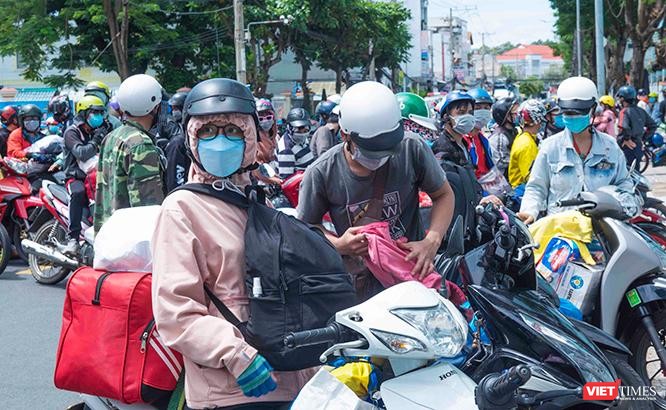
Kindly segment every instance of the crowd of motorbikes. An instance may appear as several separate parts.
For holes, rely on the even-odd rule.
[[[579,405],[583,408],[616,406],[634,409],[666,406],[666,204],[650,195],[650,183],[644,176],[632,170],[632,178],[645,203],[641,214],[629,221],[623,220],[622,207],[608,191],[587,192],[560,205],[573,206],[590,217],[606,258],[592,309],[579,320],[567,316],[559,309],[561,300],[547,282],[536,272],[533,250],[537,247],[525,225],[509,209],[486,206],[477,208],[476,246],[467,250],[460,220],[454,224],[445,250],[435,260],[436,269],[445,278],[459,285],[468,298],[474,315],[471,321],[446,299],[446,289],[435,292],[414,281],[394,286],[361,304],[337,313],[326,328],[305,330],[286,337],[285,344],[292,346],[315,344],[321,346],[323,363],[336,356],[369,360],[382,368],[384,377],[377,393],[369,399],[377,408],[398,409],[465,408],[494,409],[519,408],[562,408]],[[0,160],[0,219],[0,273],[14,254],[28,263],[34,279],[41,284],[57,284],[80,266],[92,265],[94,240],[92,230],[93,200],[84,215],[80,252],[75,256],[61,252],[67,238],[69,197],[62,174],[43,180],[37,192],[25,170],[9,159]],[[619,381],[623,387],[651,386],[644,397],[619,397],[611,401],[584,401],[583,387],[588,383]],[[278,186],[266,187],[267,197],[274,207],[294,216],[302,173],[297,173]],[[89,396],[85,401],[90,408],[137,408]],[[425,209],[430,205],[424,196],[420,204]]]

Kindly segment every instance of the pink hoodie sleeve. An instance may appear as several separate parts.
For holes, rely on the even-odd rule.
[[[214,368],[226,367],[236,379],[249,365],[257,353],[255,349],[245,342],[239,330],[223,318],[210,314],[203,286],[204,282],[203,275],[198,257],[205,257],[202,245],[192,229],[191,223],[184,214],[174,207],[169,208],[165,203],[158,220],[152,243],[153,261],[153,308],[156,324],[161,336],[167,345],[175,349],[194,362],[207,367]]]

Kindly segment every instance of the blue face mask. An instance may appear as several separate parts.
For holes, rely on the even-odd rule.
[[[206,172],[217,177],[224,178],[230,176],[240,168],[243,160],[245,146],[245,142],[243,138],[233,137],[228,137],[224,135],[218,135],[210,139],[199,140],[197,148],[199,159]]]
[[[94,114],[89,114],[87,120],[88,125],[93,128],[97,128],[103,124],[104,119],[104,115],[101,113],[92,113]]]
[[[48,127],[49,132],[53,135],[57,135],[59,132],[59,127],[55,125],[52,125]]]
[[[563,120],[565,127],[571,131],[572,133],[577,134],[581,132],[587,128],[590,124],[591,117],[589,113],[585,115],[574,115],[570,116],[566,115],[563,115]]]
[[[554,126],[561,129],[565,128],[565,126],[562,113],[553,117],[553,122]]]

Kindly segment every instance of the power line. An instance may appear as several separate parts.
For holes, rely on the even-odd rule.
[[[234,8],[232,4],[231,6],[227,6],[219,9],[207,11],[197,11],[183,12],[169,11],[165,11],[160,9],[159,11],[166,15],[184,16],[191,15],[202,15],[214,13],[218,13],[227,10]]]

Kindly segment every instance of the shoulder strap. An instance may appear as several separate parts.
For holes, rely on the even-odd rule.
[[[229,189],[219,190],[215,189],[211,184],[195,183],[187,183],[171,191],[171,193],[181,190],[189,191],[213,197],[223,201],[241,208],[248,208],[250,203],[248,199],[242,195]]]
[[[225,319],[237,328],[241,325],[240,321],[224,304],[220,299],[216,297],[206,284],[203,285],[205,292],[209,298],[213,303]]]
[[[383,166],[378,169],[375,173],[372,184],[372,196],[365,211],[364,216],[372,218],[376,220],[381,220],[385,187],[388,173],[388,160]]]

